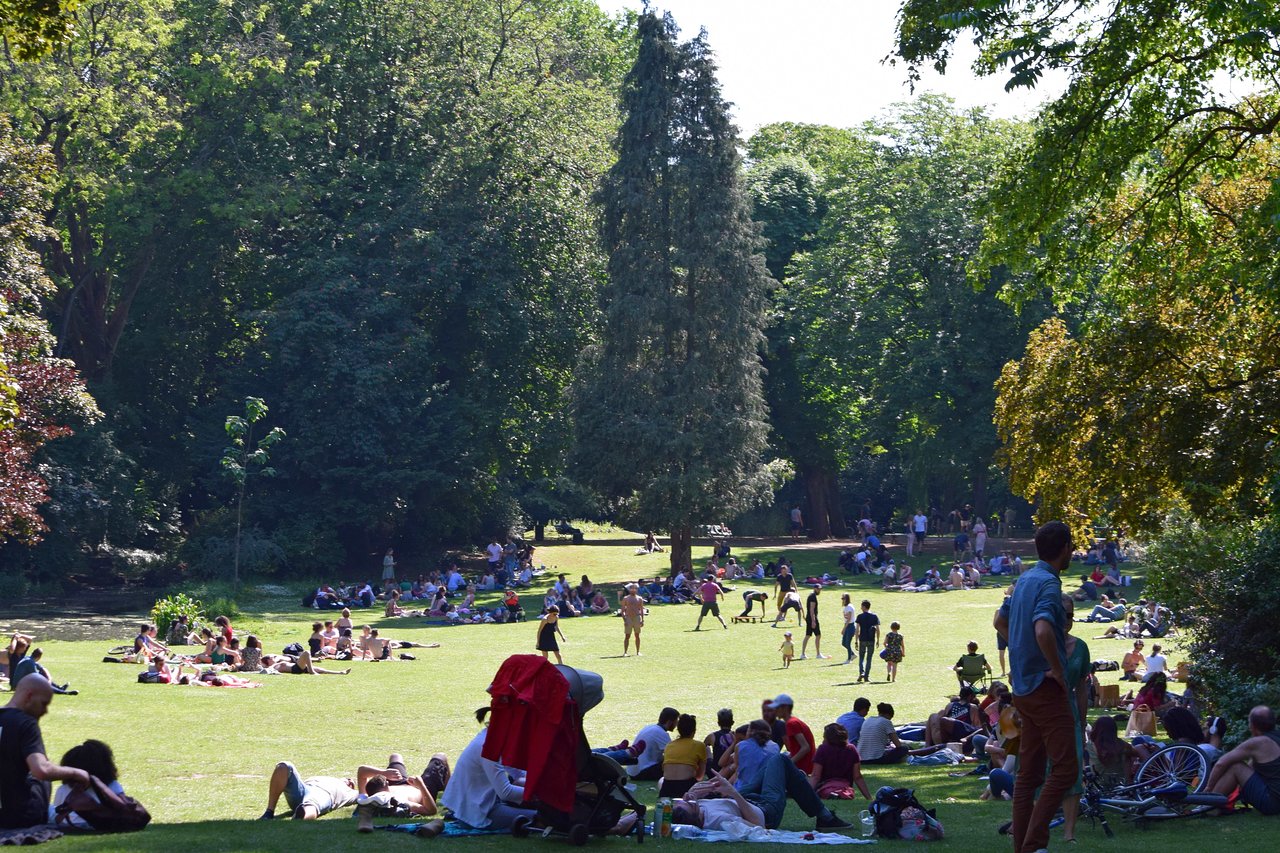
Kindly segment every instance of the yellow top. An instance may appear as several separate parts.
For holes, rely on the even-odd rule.
[[[707,752],[706,745],[702,742],[693,738],[686,738],[682,737],[671,741],[665,748],[663,754],[663,764],[669,764],[686,765],[695,767],[706,762]]]

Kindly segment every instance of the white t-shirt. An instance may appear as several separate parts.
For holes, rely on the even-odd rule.
[[[791,509],[790,515],[791,521],[795,523],[800,523],[802,520],[802,514],[800,509],[798,507]]]
[[[502,547],[495,542],[486,547],[489,562],[496,562],[500,560],[503,552]]]
[[[1158,673],[1166,672],[1166,667],[1167,659],[1164,655],[1156,654],[1146,657],[1146,668],[1148,676]]]
[[[642,753],[638,756],[636,764],[627,767],[630,774],[634,775],[654,766],[662,764],[663,752],[672,739],[668,731],[655,723],[645,727],[636,734],[633,743],[644,741],[645,747]]]
[[[448,577],[447,584],[448,591],[456,591],[459,587],[463,585],[464,581],[463,577],[457,571],[451,571]]]
[[[702,828],[708,830],[718,830],[729,820],[741,819],[744,817],[737,801],[730,798],[706,799],[697,801],[703,819]],[[753,804],[748,802],[747,806],[759,822],[762,827],[765,819],[763,811]]]
[[[914,531],[918,533],[927,531],[927,524],[928,520],[926,516],[920,514],[913,516]]]
[[[856,616],[856,610],[852,604],[843,606],[842,611],[842,615],[846,625],[854,624],[854,620]]]
[[[48,818],[48,823],[55,823],[57,809],[69,796],[71,789],[70,785],[63,784],[58,787],[54,795],[52,803],[49,807]],[[70,812],[68,816],[69,820],[62,825],[67,825],[81,829],[92,829],[92,827],[75,812]],[[124,796],[124,789],[118,780],[113,780],[107,787],[118,795]],[[91,789],[86,792],[97,802],[98,798]]]
[[[445,802],[459,819],[477,828],[487,828],[491,822],[491,813],[501,802],[518,806],[523,802],[524,791],[522,787],[514,783],[509,774],[497,763],[481,757],[488,729],[484,729],[464,748],[455,765],[443,798]]]

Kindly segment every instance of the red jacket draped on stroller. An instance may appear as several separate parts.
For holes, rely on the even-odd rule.
[[[563,812],[572,811],[578,775],[578,754],[581,737],[581,719],[578,703],[571,698],[569,683],[555,666],[539,655],[513,655],[503,663],[490,686],[491,706],[489,729],[482,753],[483,757],[526,772],[525,801],[536,800]]]

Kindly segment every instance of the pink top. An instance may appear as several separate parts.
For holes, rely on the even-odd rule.
[[[701,595],[704,603],[714,603],[721,591],[719,586],[711,581],[706,581],[700,588]]]

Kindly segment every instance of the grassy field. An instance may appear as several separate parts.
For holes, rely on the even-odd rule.
[[[149,807],[155,822],[140,836],[64,838],[57,847],[69,850],[219,850],[406,849],[432,842],[386,833],[359,837],[349,816],[333,815],[314,823],[254,821],[264,808],[267,776],[278,759],[292,760],[304,774],[350,775],[359,763],[377,763],[396,750],[416,769],[436,750],[455,756],[477,731],[472,712],[486,701],[485,686],[506,655],[533,652],[535,623],[446,627],[417,620],[369,618],[388,637],[441,642],[439,649],[415,650],[417,661],[357,664],[350,677],[270,677],[255,691],[140,685],[134,667],[101,663],[108,641],[38,640],[56,680],[70,680],[82,695],[57,698],[42,726],[53,759],[87,736],[113,744],[126,789]],[[667,703],[699,717],[699,735],[714,728],[717,708],[732,707],[740,723],[758,716],[760,700],[784,691],[796,698],[796,713],[816,730],[850,708],[858,695],[895,704],[898,723],[919,720],[943,706],[955,683],[949,668],[972,638],[996,665],[991,617],[1001,598],[1000,586],[969,592],[918,594],[880,592],[869,579],[852,579],[845,588],[857,601],[867,595],[884,623],[901,621],[908,651],[895,684],[886,684],[879,660],[870,685],[855,685],[856,667],[833,665],[844,656],[839,644],[839,586],[822,593],[827,661],[799,660],[784,672],[777,649],[783,632],[760,624],[692,632],[698,609],[673,605],[653,607],[644,632],[644,657],[621,657],[621,621],[607,616],[563,621],[565,663],[603,674],[607,699],[586,718],[586,733],[594,745],[630,738]],[[946,825],[948,850],[981,851],[1006,847],[994,829],[1009,816],[1009,804],[978,801],[983,785],[974,778],[950,778],[946,768],[867,768],[869,786],[909,785]],[[1138,844],[1198,851],[1231,844],[1250,851],[1270,846],[1261,818],[1253,814],[1227,819],[1192,819],[1143,831],[1114,822],[1119,836],[1112,842],[1086,823],[1078,831],[1080,849],[1125,849]],[[666,555],[634,556],[636,540],[603,539],[580,546],[553,543],[539,550],[539,562],[576,576],[586,573],[613,592],[621,581],[663,572]],[[270,652],[307,636],[315,611],[303,611],[293,597],[264,598],[235,625],[258,634]],[[800,577],[833,570],[838,548],[802,546],[789,551]],[[479,850],[564,842],[489,838],[435,840]],[[1125,641],[1090,641],[1092,657],[1120,659]],[[865,802],[837,803],[836,812],[852,820]],[[809,828],[811,824],[793,806],[784,827]],[[726,612],[737,612],[742,598],[731,592]],[[653,786],[641,785],[640,798],[652,804]],[[749,545],[738,546],[739,560],[755,554]],[[757,552],[770,559],[781,550],[760,547]],[[536,594],[555,579],[548,573]],[[595,844],[635,843],[611,839]]]

